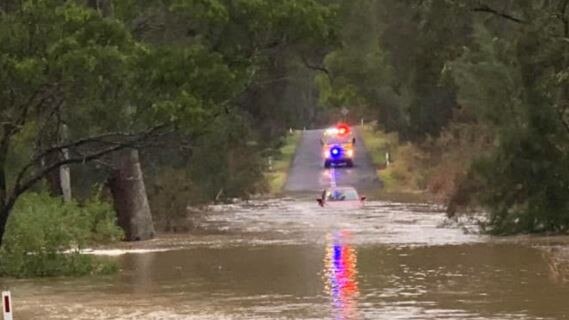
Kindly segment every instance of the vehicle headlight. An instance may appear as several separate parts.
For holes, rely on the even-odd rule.
[[[353,156],[353,150],[347,150],[346,153],[347,157],[352,158]]]

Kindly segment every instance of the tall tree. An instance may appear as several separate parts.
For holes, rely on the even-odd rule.
[[[192,84],[220,80],[219,84],[235,82],[227,68],[217,68],[216,64],[223,66],[221,61],[201,50],[186,51],[186,64],[178,64],[178,54],[160,55],[150,48],[133,40],[126,28],[118,21],[108,18],[79,4],[65,3],[55,0],[39,1],[26,1],[0,16],[0,38],[3,44],[0,50],[0,92],[2,103],[0,117],[2,128],[0,135],[0,239],[4,232],[7,220],[18,197],[31,188],[40,180],[63,165],[85,163],[126,148],[136,148],[149,139],[170,131],[189,118],[189,126],[204,119],[201,115],[215,111],[206,109],[215,102],[204,100],[211,90]],[[61,120],[69,126],[69,140],[46,144],[43,138],[50,130],[61,128]],[[45,165],[44,159],[61,154],[63,150],[69,150],[69,157]],[[226,90],[219,99],[225,99],[234,91]],[[159,83],[170,90],[157,93]]]

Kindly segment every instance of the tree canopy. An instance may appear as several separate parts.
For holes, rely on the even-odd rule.
[[[3,233],[10,212],[18,197],[59,167],[66,164],[82,164],[107,157],[114,152],[127,147],[138,147],[176,133],[192,137],[212,131],[207,127],[219,125],[217,119],[231,113],[244,115],[238,121],[278,124],[274,138],[288,126],[287,108],[281,108],[277,103],[294,80],[288,80],[289,73],[295,73],[301,63],[318,59],[333,40],[333,25],[334,7],[314,0],[268,1],[173,0],[169,1],[75,1],[41,0],[37,1],[5,1],[0,6],[0,110],[0,238]]]
[[[491,227],[494,232],[547,231],[568,231],[569,222],[569,173],[566,165],[569,153],[569,111],[568,94],[569,24],[568,1],[422,0],[147,0],[143,1],[81,0],[7,0],[0,3],[0,193],[0,239],[16,199],[63,165],[72,164],[91,173],[109,164],[115,151],[152,145],[141,157],[152,175],[147,180],[156,181],[172,168],[183,171],[193,185],[188,189],[204,191],[202,196],[210,200],[224,193],[229,197],[262,191],[262,160],[290,127],[308,127],[329,121],[328,116],[343,107],[351,108],[350,116],[376,119],[383,130],[398,133],[403,141],[421,144],[446,134],[455,125],[477,129],[487,148],[464,166],[470,181],[477,186],[477,199],[489,210]]]

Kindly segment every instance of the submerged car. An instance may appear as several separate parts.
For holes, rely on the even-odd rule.
[[[360,208],[362,207],[366,198],[365,196],[360,196],[356,189],[350,186],[345,186],[341,187],[331,187],[326,189],[322,191],[321,197],[316,199],[318,203],[322,207],[339,207]]]

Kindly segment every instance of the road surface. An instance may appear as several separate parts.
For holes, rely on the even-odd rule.
[[[340,167],[333,169],[326,169],[323,167],[322,150],[320,139],[323,130],[308,130],[304,132],[298,147],[292,164],[288,174],[288,179],[284,190],[288,192],[319,191],[328,186],[335,180],[336,185],[341,186],[349,185],[354,187],[359,190],[374,190],[380,187],[381,185],[370,157],[357,130],[354,132],[356,139],[354,164],[353,168]]]

